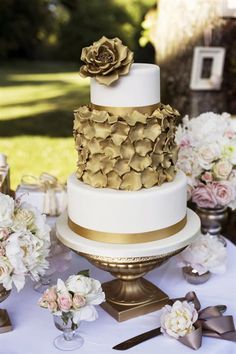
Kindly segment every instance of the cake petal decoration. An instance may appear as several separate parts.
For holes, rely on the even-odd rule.
[[[143,114],[136,110],[135,110],[130,114],[129,114],[124,117],[127,123],[131,126],[136,126],[134,125],[138,122],[145,124],[146,124],[147,118],[148,118],[148,114]]]
[[[130,165],[134,170],[139,172],[144,170],[146,168],[152,164],[152,160],[150,156],[148,156],[148,155],[144,157],[140,156],[137,154],[135,154],[132,159],[130,163]]]
[[[109,85],[118,80],[120,76],[128,74],[128,73],[133,62],[133,53],[127,47],[123,45],[121,40],[118,38],[109,39],[104,36],[92,45],[88,47],[82,48],[81,60],[85,62],[85,65],[81,66],[80,71],[80,75],[83,77],[87,77],[87,76],[95,78],[100,84]]]
[[[119,145],[121,144],[127,139],[128,133],[130,129],[128,125],[124,122],[116,122],[112,127],[112,133],[111,138],[115,145]]]
[[[89,171],[88,171],[83,174],[83,178],[82,176],[84,182],[94,187],[98,188],[102,188],[106,187],[107,183],[107,177],[100,171],[94,174]]]
[[[105,140],[100,143],[102,148],[105,155],[106,156],[112,158],[112,159],[120,156],[121,155],[120,150],[120,146],[116,145],[110,140]]]
[[[88,106],[81,107],[75,111],[74,130],[74,135],[76,147],[78,151],[78,169],[76,174],[78,178],[91,185],[95,185],[128,190],[137,190],[143,187],[150,188],[154,185],[160,185],[165,182],[173,180],[174,176],[176,172],[174,166],[176,162],[177,154],[177,148],[175,142],[175,125],[177,113],[169,107],[161,105],[150,114],[145,114],[138,112],[132,112],[121,115],[114,114]],[[133,188],[130,183],[134,183]]]
[[[135,154],[135,150],[134,146],[130,141],[129,139],[125,139],[127,140],[121,145],[120,150],[121,156],[122,158],[130,161],[134,154]]]
[[[150,168],[147,168],[142,172],[141,177],[142,183],[145,188],[150,188],[154,186],[158,183],[158,172],[155,171]]]
[[[112,171],[107,174],[107,187],[110,188],[119,189],[121,184],[122,180],[119,176],[115,171]]]
[[[96,123],[98,124],[94,125],[95,135],[93,135],[97,138],[102,138],[104,139],[108,137],[109,135],[110,137],[111,131],[111,125],[107,123]]]
[[[114,167],[114,171],[117,172],[118,175],[121,176],[130,171],[130,169],[129,160],[127,160],[119,159],[116,163]]]
[[[146,156],[147,153],[153,150],[152,142],[148,139],[142,139],[144,140],[140,140],[134,143],[135,149],[136,152],[141,156]]]
[[[142,187],[141,176],[140,174],[134,171],[132,171],[127,173],[123,176],[123,180],[120,187],[121,189],[130,191],[134,191],[138,190]]]

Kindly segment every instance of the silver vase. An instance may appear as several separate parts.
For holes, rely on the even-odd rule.
[[[202,284],[208,281],[211,275],[212,274],[208,271],[203,274],[200,275],[197,271],[190,266],[185,266],[187,267],[183,267],[182,270],[184,278],[188,283],[196,285]]]
[[[199,207],[197,206],[195,210],[201,220],[201,230],[203,234],[209,234],[213,237],[217,237],[226,247],[226,242],[224,238],[221,235],[221,231],[223,226],[226,222],[228,217],[228,214],[227,207],[213,208],[205,208]]]

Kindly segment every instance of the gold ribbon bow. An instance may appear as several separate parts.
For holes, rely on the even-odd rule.
[[[21,181],[21,185],[24,189],[33,190],[38,190],[43,191],[44,194],[43,213],[50,216],[58,216],[62,210],[59,205],[56,194],[56,192],[64,192],[64,196],[63,207],[65,203],[65,185],[58,182],[56,177],[48,173],[44,172],[38,178],[32,175],[23,175]]]
[[[201,305],[195,293],[196,292],[190,292],[185,295],[187,296],[183,299],[193,303],[195,307],[198,312],[198,320],[194,324],[195,330],[188,334],[182,337],[178,338],[178,341],[187,346],[195,350],[201,348],[202,338],[204,336],[210,337],[232,341],[236,342],[236,332],[234,324],[233,317],[229,315],[224,317],[217,306],[210,306],[200,310]]]

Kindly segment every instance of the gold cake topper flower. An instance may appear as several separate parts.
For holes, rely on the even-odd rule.
[[[108,86],[119,79],[119,76],[128,74],[128,73],[133,62],[133,52],[130,51],[127,46],[123,45],[121,40],[118,38],[109,39],[104,36],[92,45],[88,47],[82,48],[81,60],[86,63],[80,69],[80,75],[83,77],[87,77],[87,76],[95,78],[99,83]]]

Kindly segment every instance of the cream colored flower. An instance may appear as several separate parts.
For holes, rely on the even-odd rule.
[[[214,176],[219,180],[227,180],[232,170],[232,164],[227,160],[221,160],[214,164],[213,169]]]
[[[23,208],[19,208],[16,213],[14,217],[14,228],[16,229],[23,228],[27,228],[30,230],[34,230],[35,228],[34,224],[35,218],[34,213],[31,211]]]
[[[161,332],[177,339],[186,335],[190,333],[195,329],[194,324],[198,318],[198,314],[193,304],[186,301],[180,302],[182,301],[176,301],[172,306],[166,305],[162,310],[160,319],[161,325]]]
[[[13,268],[7,257],[1,256],[0,257],[0,284],[4,284],[3,285],[6,290],[10,290],[12,288],[11,273],[13,272]]]

